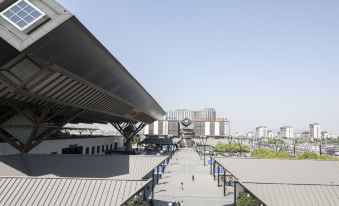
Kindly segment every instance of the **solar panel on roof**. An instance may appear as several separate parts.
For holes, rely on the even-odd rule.
[[[45,14],[40,10],[32,4],[26,0],[20,0],[15,3],[2,12],[1,11],[1,16],[8,20],[8,21],[21,30],[23,30],[30,26],[37,21],[42,18]]]

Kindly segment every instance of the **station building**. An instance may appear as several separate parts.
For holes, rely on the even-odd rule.
[[[1,0],[0,6],[0,154],[10,154],[0,158],[0,191],[3,195],[0,199],[0,205],[121,205],[136,196],[140,197],[148,204],[154,189],[154,175],[160,173],[158,167],[164,163],[168,156],[161,156],[138,175],[132,175],[144,168],[145,163],[156,157],[149,156],[133,157],[129,155],[101,155],[104,151],[120,147],[129,149],[130,141],[144,126],[162,118],[165,114],[164,110],[144,88],[85,26],[70,12],[54,0]],[[121,137],[96,135],[66,135],[62,133],[65,124],[91,123],[110,124],[119,131]],[[114,179],[121,176],[129,177],[125,179]]]

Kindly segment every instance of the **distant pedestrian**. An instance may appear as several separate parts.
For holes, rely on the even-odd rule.
[[[181,185],[180,190],[184,190],[183,182],[181,180]]]
[[[192,180],[194,183],[195,178],[193,174],[192,176]]]

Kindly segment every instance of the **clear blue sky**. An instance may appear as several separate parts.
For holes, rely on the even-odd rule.
[[[75,14],[83,23],[119,60],[165,109],[186,108],[215,107],[219,116],[230,118],[233,131],[251,131],[257,126],[263,124],[275,130],[284,125],[292,125],[298,130],[307,129],[310,122],[320,122],[324,130],[339,132],[339,0],[210,0],[172,0],[168,1],[150,0],[59,0],[63,5]]]

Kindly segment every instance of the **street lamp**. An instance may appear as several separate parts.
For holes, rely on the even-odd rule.
[[[206,136],[204,137],[202,137],[204,145],[203,144],[204,148],[204,155],[203,153],[204,157],[204,166],[206,166],[206,148],[207,138],[209,137]]]
[[[316,140],[319,142],[319,154],[321,157],[322,153],[322,149],[323,139],[321,138]]]
[[[293,147],[294,159],[296,156],[296,149],[297,139],[295,138],[292,139]]]

